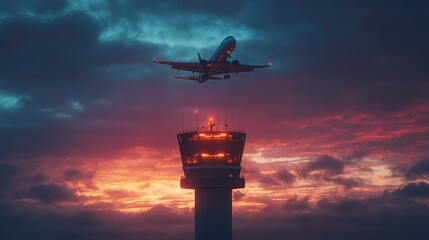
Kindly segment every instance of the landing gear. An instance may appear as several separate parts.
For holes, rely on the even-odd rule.
[[[224,77],[224,79],[230,79],[230,75],[229,74],[225,74]]]

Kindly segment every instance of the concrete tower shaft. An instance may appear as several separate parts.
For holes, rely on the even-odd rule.
[[[246,138],[246,134],[242,132],[228,131],[195,131],[182,133],[177,135],[185,177],[181,179],[181,187],[188,189],[195,189],[195,240],[228,240],[232,239],[232,189],[240,188],[244,188],[245,184],[245,179],[240,177],[241,165],[241,161]]]

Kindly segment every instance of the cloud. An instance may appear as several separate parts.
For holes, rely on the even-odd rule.
[[[292,173],[285,169],[282,169],[277,171],[276,176],[278,179],[284,182],[289,184],[295,182],[296,178],[296,176]]]
[[[280,184],[280,182],[274,177],[270,174],[262,174],[260,178],[259,177],[259,182],[263,187],[267,188],[275,186],[279,186]]]
[[[95,172],[91,171],[85,171],[74,168],[70,168],[66,170],[65,170],[63,174],[63,178],[64,180],[74,184],[79,187],[79,184],[83,184],[86,188],[89,188],[94,190],[98,189],[96,185],[94,184],[93,179],[95,175]]]
[[[287,238],[294,239],[363,239],[378,239],[386,236],[390,239],[401,239],[405,236],[415,239],[424,239],[429,230],[425,226],[425,221],[429,219],[429,209],[427,205],[417,202],[404,199],[398,201],[390,192],[375,197],[363,198],[351,198],[346,197],[322,198],[315,204],[310,204],[306,198],[301,199],[293,197],[286,201],[285,205],[279,206],[285,211],[277,211],[272,208],[266,211],[262,211],[251,215],[241,214],[235,217],[234,233],[237,238],[252,239],[270,238],[275,240]],[[303,211],[293,211],[295,205]],[[311,228],[311,232],[302,230]],[[373,228],[375,221],[378,228]],[[288,207],[292,211],[287,211]]]
[[[19,168],[13,165],[2,163],[0,161],[0,200],[4,193],[2,192],[11,188],[12,181],[15,175],[19,172]]]
[[[333,157],[326,155],[322,155],[314,160],[307,163],[301,170],[301,174],[304,179],[316,181],[323,181],[340,185],[344,186],[345,190],[349,190],[356,187],[360,187],[364,185],[365,181],[360,177],[350,176],[350,173],[344,171],[345,165],[355,165],[351,161],[350,157],[347,158],[349,162],[343,161]],[[366,171],[365,169],[359,171]]]
[[[242,201],[246,195],[245,193],[239,190],[236,190],[232,192],[233,194],[233,198],[232,196],[233,201]]]
[[[94,177],[94,173],[92,172],[83,173],[81,170],[73,168],[70,168],[65,171],[63,175],[65,180],[71,181],[86,180],[91,179]]]
[[[417,183],[410,183],[400,188],[393,192],[394,195],[411,198],[429,198],[429,184],[425,182],[419,182]]]
[[[356,199],[341,199],[336,202],[332,202],[328,199],[320,199],[322,200],[318,201],[317,206],[321,208],[331,210],[340,213],[346,213],[358,211],[364,207],[362,202],[360,200]]]
[[[344,167],[344,163],[337,159],[333,157],[326,155],[322,155],[313,161],[309,162],[302,170],[301,174],[306,178],[309,174],[316,173],[320,172],[325,175],[338,175],[342,173]]]
[[[363,185],[363,181],[361,178],[357,177],[351,178],[338,177],[329,179],[331,181],[337,184],[344,186],[347,189],[345,190],[351,189],[355,187],[358,187]]]
[[[46,203],[65,202],[68,202],[77,200],[77,196],[74,191],[68,188],[54,184],[39,184],[31,186],[29,190],[23,194],[23,197],[26,197],[34,199],[39,200]]]
[[[283,206],[283,209],[290,211],[298,211],[309,210],[310,208],[309,197],[307,196],[300,198],[296,196],[295,196],[286,200],[286,201]]]
[[[412,180],[423,177],[429,177],[429,159],[420,159],[416,164],[412,166],[406,174],[406,178],[410,180]]]

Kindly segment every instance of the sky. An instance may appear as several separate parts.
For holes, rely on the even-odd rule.
[[[213,116],[220,125],[227,123],[248,133],[241,173],[246,177],[246,188],[233,191],[233,239],[426,239],[429,233],[429,72],[429,4],[425,1],[238,1],[116,1],[19,0],[0,2],[0,239],[157,239],[194,239],[193,190],[180,189],[179,182],[183,175],[176,135],[181,130],[195,127],[193,111],[197,110],[200,124]],[[208,81],[202,84],[171,78],[190,74],[152,63],[152,59],[182,61],[197,61],[197,51],[207,60],[222,40],[229,35],[236,36],[237,46],[231,57],[245,64],[272,64],[271,68],[235,75],[224,81]]]

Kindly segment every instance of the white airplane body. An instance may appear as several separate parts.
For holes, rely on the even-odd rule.
[[[229,36],[222,41],[222,42],[213,54],[209,61],[201,58],[200,54],[198,52],[198,58],[199,62],[179,62],[161,61],[153,60],[154,63],[169,65],[174,69],[195,72],[200,74],[197,76],[191,76],[173,77],[175,78],[185,80],[191,80],[198,81],[198,83],[202,83],[208,80],[212,80],[229,79],[230,77],[229,73],[249,72],[253,71],[257,68],[261,68],[270,67],[272,64],[266,65],[250,65],[240,64],[238,60],[228,61],[227,58],[231,56],[231,54],[234,50],[236,45],[236,41],[233,36]],[[223,78],[214,76],[224,74]]]

